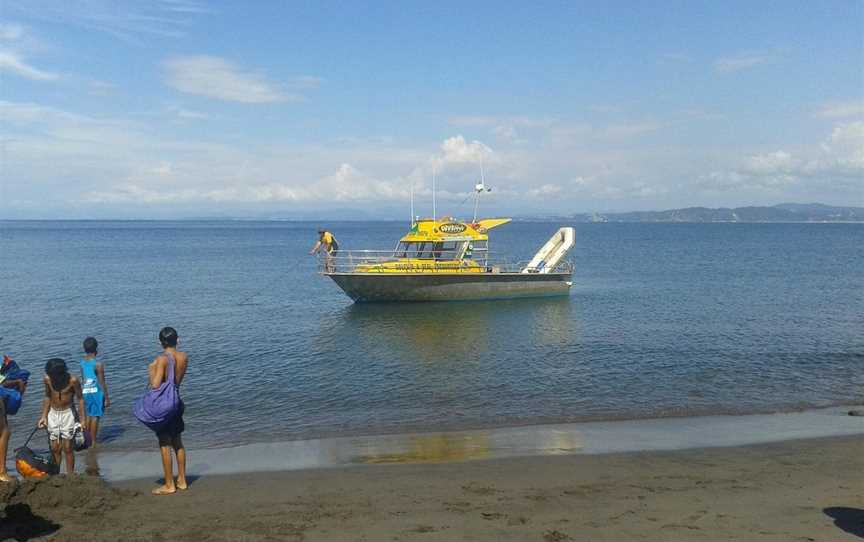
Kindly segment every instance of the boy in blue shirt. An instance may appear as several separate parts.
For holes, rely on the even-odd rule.
[[[92,337],[87,337],[82,344],[85,354],[84,358],[80,361],[82,390],[85,408],[85,418],[84,428],[88,430],[92,437],[93,446],[96,445],[100,419],[110,404],[103,363],[96,360],[98,352],[98,341]]]

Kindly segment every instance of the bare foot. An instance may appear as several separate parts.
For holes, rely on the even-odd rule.
[[[167,495],[172,494],[176,492],[176,487],[164,485],[153,489],[151,492],[154,495]]]
[[[0,473],[0,482],[8,483],[17,480],[13,477],[9,476],[7,472],[2,472],[4,473]]]
[[[179,490],[186,490],[188,487],[186,480],[182,480],[182,481],[178,479],[176,483],[176,488]]]

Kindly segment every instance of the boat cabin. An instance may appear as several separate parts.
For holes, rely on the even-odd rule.
[[[487,219],[472,223],[459,222],[447,216],[438,220],[432,219],[420,219],[412,224],[411,230],[399,241],[394,251],[393,257],[400,260],[431,260],[439,262],[472,260],[485,267],[488,256],[488,229],[507,223],[511,219]]]

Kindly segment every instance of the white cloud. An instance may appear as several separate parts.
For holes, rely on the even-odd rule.
[[[210,118],[210,115],[202,112],[180,108],[176,108],[176,114],[180,119],[189,120],[206,120]]]
[[[682,111],[674,118],[663,121],[651,119],[633,119],[602,123],[572,122],[546,117],[514,116],[460,116],[448,118],[448,125],[471,128],[488,128],[489,133],[503,144],[535,145],[543,141],[549,141],[556,145],[567,146],[578,144],[594,143],[607,145],[611,143],[635,139],[648,134],[659,131],[673,124],[715,118],[703,112]],[[599,105],[589,107],[589,111],[605,114],[620,113],[624,110],[620,106]]]
[[[4,187],[17,198],[0,201],[0,212],[39,213],[41,201],[85,215],[93,210],[146,216],[194,216],[199,213],[257,213],[256,209],[290,212],[347,202],[372,211],[405,204],[412,185],[418,202],[430,202],[432,165],[436,165],[439,211],[457,214],[480,174],[479,162],[482,155],[487,184],[494,188],[487,203],[499,212],[563,212],[616,207],[625,209],[710,203],[716,206],[736,201],[753,202],[790,200],[838,202],[864,192],[864,121],[836,123],[820,145],[783,146],[756,150],[744,148],[737,152],[662,145],[638,146],[629,139],[666,124],[657,120],[601,126],[556,123],[540,137],[516,146],[495,145],[495,151],[485,143],[459,134],[440,141],[411,145],[390,137],[330,141],[325,144],[292,144],[263,141],[226,143],[174,134],[167,118],[198,118],[199,112],[175,106],[163,108],[157,115],[126,118],[87,116],[37,104],[0,101],[0,137],[7,151],[4,166]],[[562,132],[572,137],[549,143]],[[498,126],[485,120],[483,127]]]
[[[360,172],[350,164],[344,163],[332,174],[318,179],[296,182],[260,182],[228,184],[217,188],[198,187],[194,188],[159,190],[140,186],[149,183],[147,179],[131,179],[112,189],[88,192],[81,200],[90,203],[144,203],[148,204],[209,202],[222,203],[273,203],[286,202],[293,203],[316,202],[357,202],[405,200],[408,196],[408,186],[402,178],[385,181],[376,179]],[[171,164],[163,163],[154,167],[149,172],[152,176],[169,177],[174,174]]]
[[[744,158],[736,167],[726,170],[713,171],[701,176],[697,184],[703,188],[715,191],[741,190],[752,189],[780,192],[796,186],[802,189],[817,187],[864,193],[864,121],[836,124],[829,137],[816,148],[802,148],[795,150],[779,150],[753,154]]]
[[[151,172],[155,175],[161,177],[170,177],[173,173],[173,167],[171,163],[166,161],[163,161],[151,169]]]
[[[0,40],[7,41],[16,41],[22,38],[26,31],[22,25],[14,23],[6,23],[4,24],[0,23]]]
[[[623,112],[623,108],[621,106],[613,105],[597,104],[588,107],[588,110],[595,113],[606,114],[620,113]]]
[[[788,174],[801,166],[798,161],[792,158],[791,153],[781,150],[777,151],[749,156],[745,161],[742,169],[746,172],[756,175],[765,175]]]
[[[105,97],[113,95],[116,92],[117,88],[116,84],[98,80],[90,80],[88,94],[95,96]]]
[[[164,62],[165,80],[168,85],[181,92],[226,101],[246,103],[270,103],[302,100],[302,96],[295,94],[288,94],[258,74],[244,71],[223,58],[203,55],[174,57]]]
[[[448,119],[448,124],[453,126],[476,127],[492,127],[505,125],[523,127],[545,127],[555,122],[551,119],[525,116],[455,116]]]
[[[484,144],[478,141],[467,142],[463,135],[458,135],[446,139],[441,145],[442,154],[437,160],[439,164],[443,166],[457,164],[479,164],[481,161],[488,162],[493,155],[492,150]]]
[[[512,142],[518,141],[519,135],[515,127],[511,125],[502,125],[498,126],[495,126],[492,130],[493,135],[500,140]]]
[[[96,191],[85,194],[81,200],[82,203],[93,204],[115,204],[122,203],[145,204],[166,204],[201,201],[195,190],[188,189],[184,190],[162,191],[145,188],[135,184],[125,183],[108,191]]]
[[[653,120],[632,120],[598,125],[580,122],[576,123],[562,123],[550,128],[546,134],[552,144],[559,148],[569,148],[591,144],[608,149],[610,145],[618,144],[629,141],[660,131],[672,123]]]
[[[448,119],[448,125],[459,127],[470,127],[487,128],[494,137],[502,141],[511,143],[520,142],[523,133],[538,129],[547,129],[556,122],[550,118],[523,116],[455,116]]]
[[[756,67],[761,65],[772,64],[779,60],[779,55],[772,52],[746,52],[735,55],[718,58],[714,63],[714,69],[719,73],[726,74],[740,71]]]
[[[300,76],[289,79],[286,83],[286,86],[298,90],[313,90],[319,88],[323,82],[322,78],[314,76]]]
[[[830,119],[854,117],[864,115],[864,100],[859,99],[842,102],[835,102],[822,105],[814,114],[817,118],[825,118]]]
[[[25,2],[5,2],[2,9],[29,20],[37,20],[74,26],[89,31],[103,32],[130,43],[143,44],[143,38],[156,36],[174,38],[182,37],[186,34],[195,17],[208,13],[210,9],[203,3],[187,0],[153,0],[149,2],[139,2],[132,0],[117,0],[108,2],[100,0],[79,0],[72,2],[58,2],[51,0],[29,0]]]
[[[52,47],[46,45],[32,34],[27,27],[17,23],[0,23],[0,74],[6,73],[36,81],[54,81],[61,77],[56,73],[38,68],[31,64],[29,57],[52,50]]]
[[[660,130],[665,126],[662,123],[654,121],[639,122],[615,124],[606,127],[600,132],[604,137],[612,139],[622,139],[636,137]]]
[[[11,51],[0,50],[0,72],[4,72],[9,73],[32,80],[43,81],[51,81],[60,78],[57,74],[39,69],[32,66],[23,61],[18,54]]]
[[[73,121],[84,117],[49,107],[33,103],[8,102],[10,101],[0,100],[0,118],[3,118],[5,124],[9,123],[13,124],[24,125],[31,123],[40,123],[48,121],[52,119],[62,119]]]
[[[564,190],[561,186],[554,184],[550,184],[546,183],[536,188],[530,189],[526,192],[528,196],[536,198],[550,198],[559,197]]]
[[[829,139],[821,146],[827,157],[829,169],[837,169],[836,174],[841,172],[853,176],[857,176],[860,182],[864,188],[864,121],[857,121],[853,122],[836,124]]]

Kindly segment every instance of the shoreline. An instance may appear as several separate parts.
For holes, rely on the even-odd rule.
[[[189,448],[188,472],[193,475],[224,475],[385,464],[449,463],[520,457],[543,457],[567,455],[597,455],[632,452],[666,451],[751,445],[816,438],[864,435],[864,418],[849,416],[848,411],[860,407],[849,405],[839,407],[783,413],[722,416],[684,417],[503,427],[479,430],[406,433],[265,442],[218,448]],[[97,458],[101,475],[108,481],[114,482],[145,477],[161,470],[158,451],[154,446],[151,450],[101,451]]]
[[[0,538],[45,536],[58,540],[187,540],[192,542],[230,540],[311,542],[352,540],[445,541],[455,540],[560,542],[574,540],[611,541],[637,539],[660,542],[722,539],[780,541],[799,540],[842,541],[864,536],[864,435],[855,435],[721,448],[577,455],[520,457],[435,464],[370,465],[360,469],[349,467],[190,477],[190,490],[166,497],[152,497],[148,491],[157,483],[156,476],[109,485],[94,477],[61,477],[23,484],[20,493],[0,500],[13,506],[0,509]]]

